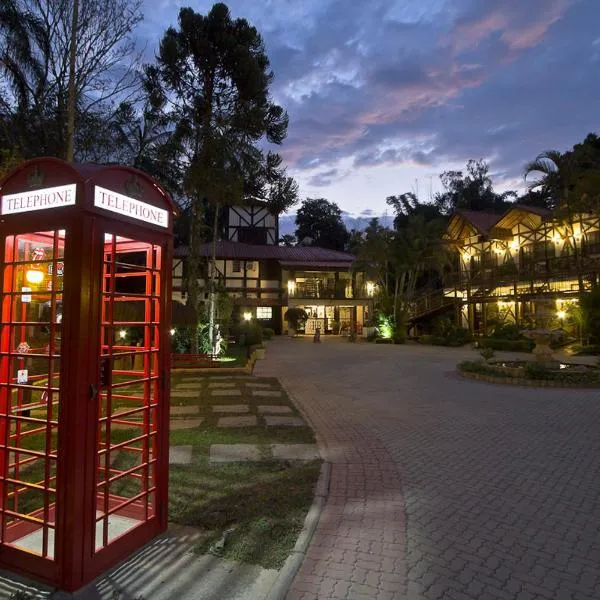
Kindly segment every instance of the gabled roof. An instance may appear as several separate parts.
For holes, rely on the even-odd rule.
[[[550,210],[538,207],[521,204],[513,204],[500,218],[493,228],[498,228],[511,230],[517,223],[522,222],[529,227],[533,228],[539,226],[539,220],[543,221],[551,217],[552,213]]]
[[[321,266],[349,266],[357,259],[353,254],[312,246],[298,246],[290,247],[271,245],[255,245],[225,240],[217,241],[216,255],[218,259],[249,260],[259,260],[274,259],[284,263],[292,263],[296,266],[317,266],[317,262]],[[211,242],[201,245],[200,254],[205,257],[212,256],[213,246]],[[175,257],[184,258],[188,256],[189,250],[187,246],[180,246],[174,250]]]
[[[443,239],[457,241],[475,235],[488,235],[491,229],[500,218],[498,214],[481,211],[477,211],[457,209],[451,217],[443,237]]]

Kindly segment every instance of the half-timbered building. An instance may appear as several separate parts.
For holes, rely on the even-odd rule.
[[[284,247],[278,245],[279,227],[277,217],[269,213],[263,204],[258,201],[248,206],[227,207],[224,217],[226,239],[219,239],[216,244],[216,269],[217,289],[225,291],[234,301],[234,319],[253,318],[278,333],[286,332],[285,313],[288,307],[297,306],[303,308],[309,315],[304,332],[312,335],[318,326],[322,333],[348,333],[354,324],[360,331],[372,316],[374,285],[353,268],[355,258],[352,254],[311,246]],[[188,248],[181,246],[175,249],[173,288],[173,301],[185,303],[187,298],[185,282]],[[201,247],[204,268],[199,283],[204,292],[204,300],[208,301],[207,266],[213,250],[213,243],[207,243]]]
[[[454,307],[458,322],[471,329],[475,333],[487,334],[492,323],[509,322],[526,325],[536,324],[542,311],[546,320],[549,305],[555,325],[560,326],[565,321],[569,305],[577,302],[580,293],[590,288],[600,275],[600,214],[577,214],[565,219],[544,209],[516,204],[500,215],[477,211],[457,210],[450,219],[443,237],[453,250],[455,267],[453,275],[445,278],[444,290],[418,300],[415,307],[415,318]]]

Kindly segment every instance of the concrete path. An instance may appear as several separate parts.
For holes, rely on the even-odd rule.
[[[498,386],[463,380],[453,373],[457,361],[478,356],[470,349],[355,344],[325,338],[320,346],[308,340],[283,338],[272,342],[266,360],[256,365],[255,375],[278,376],[315,426],[323,455],[332,463],[331,493],[305,560],[286,599],[295,600],[335,598],[374,600],[594,600],[600,588],[600,417],[600,394],[597,390],[539,389]]]

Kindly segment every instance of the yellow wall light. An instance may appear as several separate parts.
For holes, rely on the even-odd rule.
[[[296,288],[296,284],[295,280],[290,280],[287,282],[287,286],[288,294],[293,295],[295,292]]]
[[[25,272],[25,277],[28,282],[34,284],[39,284],[43,281],[44,277],[44,273],[42,271],[35,269],[30,269]]]
[[[366,283],[366,287],[367,295],[369,296],[373,296],[375,292],[375,285],[373,282],[369,281]]]

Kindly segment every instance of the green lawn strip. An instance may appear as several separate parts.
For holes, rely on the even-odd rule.
[[[320,471],[320,461],[294,464],[272,461],[264,463],[242,464],[235,463],[219,466],[209,466],[206,461],[196,460],[190,467],[175,467],[171,469],[170,486],[170,519],[175,523],[196,527],[206,532],[206,538],[194,548],[199,553],[205,553],[226,531],[230,533],[220,554],[226,558],[258,564],[266,568],[280,568],[292,549],[312,500],[314,487]]]
[[[312,501],[314,489],[320,470],[320,460],[307,463],[288,461],[277,461],[270,458],[269,445],[277,443],[316,443],[311,427],[266,427],[261,415],[257,414],[257,405],[289,406],[293,409],[288,416],[297,416],[298,412],[275,378],[252,378],[251,382],[272,384],[270,388],[252,388],[245,385],[245,381],[232,379],[234,387],[220,388],[208,387],[216,378],[210,377],[199,383],[199,395],[197,399],[173,399],[173,404],[197,404],[200,408],[199,415],[205,420],[199,427],[187,430],[172,430],[170,435],[171,445],[191,445],[193,449],[192,465],[186,466],[173,466],[170,470],[170,520],[177,524],[196,527],[205,534],[195,548],[198,553],[212,551],[226,558],[260,565],[266,568],[280,568],[292,549]],[[263,460],[259,462],[210,465],[208,460],[211,444],[239,444],[257,444]],[[250,410],[243,415],[257,415],[259,425],[255,427],[235,428],[217,428],[218,418],[227,414],[212,412],[213,405],[246,405]],[[254,396],[251,391],[260,389],[282,390],[281,397]],[[211,391],[216,389],[239,389],[242,396],[212,396]],[[224,546],[214,544],[222,539],[226,533]]]

